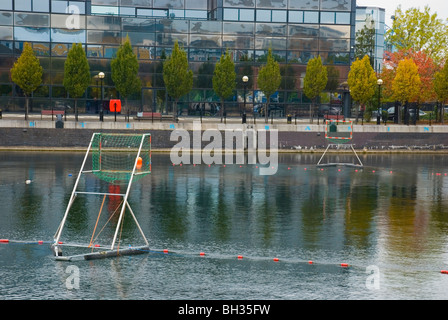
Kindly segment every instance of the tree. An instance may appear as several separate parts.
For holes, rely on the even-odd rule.
[[[226,51],[226,55],[222,55],[218,63],[216,63],[212,80],[213,84],[213,88],[216,94],[220,97],[221,103],[221,122],[225,111],[225,107],[224,100],[230,96],[231,96],[236,86],[236,75],[235,68],[234,64],[230,55]]]
[[[180,48],[177,41],[176,41],[171,55],[169,57],[164,63],[163,68],[163,77],[167,90],[168,94],[175,100],[173,111],[173,120],[176,121],[177,117],[177,105],[178,101],[181,97],[185,95],[192,89],[193,81],[193,72],[189,68],[186,52]]]
[[[421,82],[420,94],[416,97],[415,101],[408,101],[411,102],[433,102],[436,98],[436,94],[434,90],[434,81],[433,83],[434,76],[438,69],[438,67],[431,57],[424,51],[415,51],[412,49],[405,50],[403,49],[394,53],[386,52],[387,59],[384,60],[384,67],[381,76],[384,82],[383,92],[386,99],[393,99],[392,84],[396,74],[396,72],[399,62],[407,58],[413,60],[417,66]]]
[[[75,99],[75,121],[78,121],[78,115],[77,100],[84,95],[87,88],[91,84],[90,69],[86,55],[85,51],[80,43],[77,44],[74,44],[68,53],[67,58],[64,64],[64,75],[63,84],[70,97]]]
[[[348,77],[348,83],[350,91],[351,96],[353,100],[358,102],[361,106],[365,106],[370,99],[374,96],[376,89],[377,83],[377,79],[374,71],[370,63],[370,57],[366,54],[362,60],[358,59],[353,63],[349,72]]]
[[[429,6],[425,6],[424,11],[416,8],[411,8],[403,12],[400,6],[396,9],[392,26],[386,33],[386,41],[397,49],[412,49],[417,52],[425,50],[434,61],[439,62],[442,58],[446,56],[446,48],[448,47],[447,26],[446,22],[437,18],[437,13],[431,14]]]
[[[443,69],[435,73],[434,82],[434,89],[437,95],[438,102],[439,101],[442,105],[442,106],[440,110],[440,118],[443,124],[444,116],[444,110],[443,105],[448,99],[448,64],[446,61]]]
[[[11,70],[11,78],[13,82],[19,86],[22,90],[26,98],[25,116],[25,120],[28,120],[29,108],[29,96],[41,85],[42,81],[43,69],[30,44],[29,43],[25,43],[23,51],[21,55],[18,59],[14,64]]]
[[[375,50],[375,35],[376,31],[374,25],[374,20],[366,20],[366,24],[363,28],[356,32],[355,37],[356,46],[355,47],[355,58],[362,60],[364,56],[367,55],[370,57],[370,62],[373,68],[374,64],[374,60],[373,53]],[[369,23],[372,24],[370,27],[368,25]]]
[[[320,94],[326,86],[328,81],[327,68],[323,66],[322,61],[320,55],[315,58],[310,59],[307,65],[306,72],[304,79],[304,83],[303,92],[308,98],[312,100],[310,107],[310,118],[311,124],[313,121],[312,108]]]
[[[266,104],[265,113],[265,122],[269,121],[268,120],[268,114],[270,99],[271,95],[275,93],[278,89],[280,85],[282,77],[281,77],[279,64],[275,61],[272,55],[271,48],[268,51],[267,61],[265,65],[259,70],[258,77],[258,86],[265,95],[267,100]]]
[[[412,59],[405,59],[399,62],[396,74],[392,84],[392,88],[395,99],[405,106],[405,122],[408,123],[407,110],[407,103],[417,97],[420,92],[421,81],[418,72],[418,68]],[[398,120],[400,123],[401,116],[401,112],[399,108],[398,113]]]
[[[111,60],[111,69],[112,73],[111,76],[116,88],[121,96],[125,99],[125,107],[127,111],[129,111],[128,104],[128,98],[132,95],[141,91],[141,81],[138,75],[139,65],[137,57],[134,53],[128,36],[126,36],[126,40],[119,48],[117,52],[116,57]]]

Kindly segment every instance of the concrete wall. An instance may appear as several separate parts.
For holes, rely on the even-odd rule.
[[[125,133],[144,132],[152,134],[152,143],[153,149],[170,149],[178,142],[169,140],[174,129],[183,129],[188,130],[193,141],[192,129],[197,129],[201,131],[218,128],[224,137],[227,130],[245,130],[250,129],[267,131],[278,130],[278,148],[284,150],[305,150],[326,148],[327,142],[324,136],[325,129],[323,125],[301,123],[296,125],[292,124],[265,124],[263,120],[256,124],[250,124],[229,123],[225,125],[220,123],[181,122],[177,123],[144,121],[140,122],[134,121],[128,123],[123,121],[118,122],[78,121],[64,121],[64,129],[56,128],[55,121],[35,119],[29,121],[1,119],[0,124],[0,148],[74,148],[86,149],[93,132],[118,132]],[[416,126],[394,125],[386,126],[385,125],[354,125],[354,130],[352,143],[356,149],[385,150],[413,149],[442,150],[448,150],[448,126],[434,126],[422,125]],[[201,142],[202,147],[209,144],[210,140]]]

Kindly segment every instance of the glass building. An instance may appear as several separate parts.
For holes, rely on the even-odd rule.
[[[356,7],[356,23],[355,27],[356,31],[358,31],[366,26],[371,27],[375,29],[374,40],[373,38],[374,46],[373,59],[374,63],[373,68],[377,73],[381,73],[383,64],[383,58],[385,50],[385,9],[376,7]]]
[[[194,114],[200,102],[211,115],[215,112],[213,105],[219,101],[212,89],[212,77],[215,63],[226,50],[233,56],[238,77],[236,93],[226,101],[229,114],[241,112],[242,103],[245,92],[248,112],[266,99],[257,87],[257,69],[265,63],[269,47],[281,66],[283,77],[281,87],[271,100],[280,114],[307,112],[310,101],[302,94],[303,80],[308,60],[320,54],[325,65],[332,68],[332,84],[328,89],[328,94],[322,97],[322,103],[332,103],[341,83],[346,81],[353,54],[351,50],[354,44],[356,9],[356,0],[93,0],[79,1],[45,0],[0,0],[0,72],[1,108],[5,111],[24,111],[24,98],[20,88],[11,82],[10,70],[15,60],[20,56],[25,42],[30,42],[44,69],[43,84],[33,95],[31,110],[38,113],[41,109],[60,108],[70,108],[73,104],[63,86],[64,62],[72,43],[82,43],[89,60],[92,82],[85,95],[78,103],[81,112],[94,113],[99,111],[100,101],[119,97],[111,78],[110,63],[122,41],[128,36],[140,62],[141,92],[130,98],[131,112],[155,110],[169,113],[171,104],[164,88],[162,73],[163,59],[170,55],[174,42],[178,41],[187,52],[190,66],[194,73],[194,89],[179,103],[184,114]],[[245,74],[250,79],[244,88],[241,79]],[[97,76],[100,71],[107,75],[102,82]]]

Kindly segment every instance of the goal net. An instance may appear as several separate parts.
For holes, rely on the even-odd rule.
[[[151,172],[151,136],[148,134],[119,134],[99,133],[94,135],[91,148],[92,160],[92,173],[99,178],[105,181],[116,184],[128,182],[134,172],[134,181],[139,178],[143,177]]]

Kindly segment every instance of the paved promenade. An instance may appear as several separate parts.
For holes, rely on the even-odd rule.
[[[193,125],[197,126],[200,125],[201,130],[214,129],[224,130],[227,129],[243,129],[268,130],[275,129],[281,132],[324,132],[325,130],[322,119],[315,119],[311,124],[309,119],[296,119],[292,118],[291,124],[288,124],[286,118],[274,119],[270,120],[266,123],[264,118],[247,118],[247,123],[243,125],[240,117],[226,118],[226,123],[221,123],[220,118],[202,117],[179,117],[177,123],[169,119],[159,120],[161,119],[147,120],[136,120],[131,116],[128,122],[124,115],[117,115],[116,122],[113,114],[104,115],[103,121],[101,122],[98,115],[79,115],[77,123],[73,114],[69,114],[66,118],[63,118],[63,125],[65,129],[88,129],[111,130],[169,130],[178,129],[193,130]],[[448,125],[421,123],[414,125],[395,124],[391,122],[379,125],[374,121],[368,123],[359,121],[358,124],[354,124],[353,129],[354,133],[448,133]],[[15,113],[3,113],[0,123],[0,128],[34,128],[49,129],[56,128],[56,116],[42,116],[39,114],[30,114],[27,121],[24,120],[24,115]],[[356,119],[349,119],[353,121]]]

